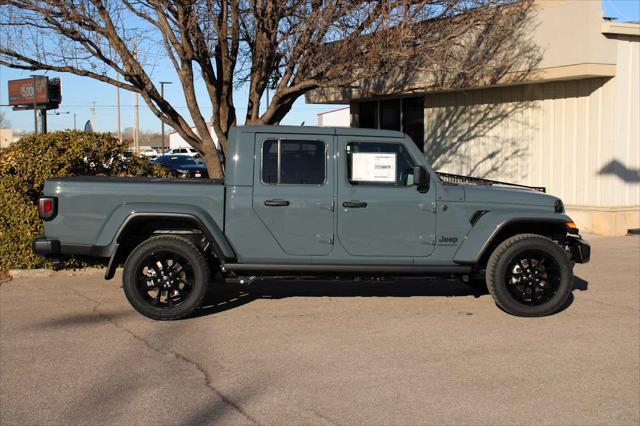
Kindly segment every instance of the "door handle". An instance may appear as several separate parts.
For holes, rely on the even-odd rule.
[[[365,208],[367,207],[367,203],[366,202],[356,201],[346,201],[341,205],[346,208]]]
[[[277,199],[274,199],[270,200],[266,200],[264,203],[265,206],[275,207],[282,206],[289,206],[289,201],[285,200]]]

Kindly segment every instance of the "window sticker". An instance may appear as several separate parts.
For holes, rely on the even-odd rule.
[[[396,153],[352,153],[352,172],[351,181],[382,182],[392,183],[396,181]]]

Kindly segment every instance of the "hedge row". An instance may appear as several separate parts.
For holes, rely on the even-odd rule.
[[[168,172],[164,169],[152,165],[148,159],[129,155],[126,148],[109,133],[91,133],[75,131],[62,131],[41,135],[24,137],[8,148],[0,151],[0,271],[19,268],[53,267],[52,263],[34,254],[31,249],[31,243],[34,238],[43,234],[43,228],[37,214],[37,200],[43,189],[45,180],[55,177],[85,175],[124,176],[168,176]],[[66,263],[54,265],[56,268],[81,267],[82,263],[72,259]]]

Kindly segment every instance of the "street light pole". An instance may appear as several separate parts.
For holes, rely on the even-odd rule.
[[[161,120],[161,155],[164,155],[165,151],[165,134],[164,121]],[[161,89],[161,96],[164,100],[164,85],[167,84],[172,84],[172,82],[165,81],[161,81],[160,83]]]
[[[52,112],[51,115],[60,116],[58,115],[72,114],[68,111],[55,111],[57,112]],[[74,131],[75,129],[75,113],[73,113],[74,115]]]

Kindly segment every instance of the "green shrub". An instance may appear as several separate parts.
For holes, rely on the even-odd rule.
[[[117,176],[168,176],[168,172],[161,168],[152,165],[148,159],[128,155],[126,146],[122,145],[109,133],[91,133],[75,131],[62,131],[49,134],[25,137],[6,149],[0,151],[0,272],[15,268],[52,267],[50,262],[34,254],[31,249],[31,241],[43,233],[43,228],[37,213],[37,200],[43,189],[45,180],[60,176],[92,175]],[[82,263],[72,259],[55,267],[80,267]]]

